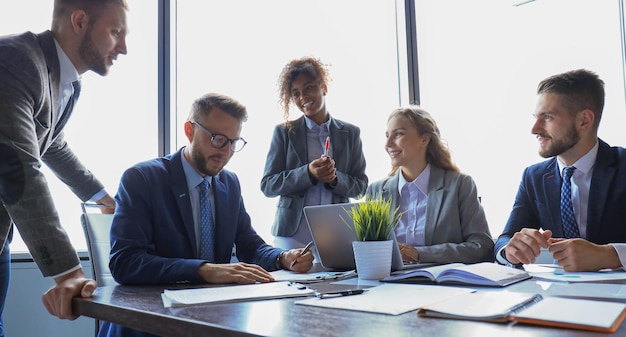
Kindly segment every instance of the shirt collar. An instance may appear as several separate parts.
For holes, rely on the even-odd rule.
[[[187,160],[184,154],[185,148],[181,154],[183,170],[185,174],[188,187],[188,191],[189,190],[195,189],[205,178],[200,175],[191,165]],[[209,185],[209,187],[211,183],[211,179],[209,177]]]
[[[398,193],[401,194],[402,189],[405,184],[414,184],[420,191],[426,195],[428,194],[428,187],[431,167],[429,162],[427,165],[417,178],[411,182],[407,182],[403,175],[402,176],[401,168],[398,169],[399,180],[398,187]]]
[[[63,85],[71,84],[73,82],[80,80],[80,76],[71,61],[67,55],[55,39],[55,44],[59,61],[60,67],[60,84]]]
[[[596,160],[599,146],[599,144],[596,140],[595,146],[574,163],[571,165],[576,167],[576,170],[586,174],[592,170]],[[559,171],[562,175],[563,168],[567,166],[558,159],[557,160]]]
[[[309,130],[313,130],[316,126],[318,126],[315,122],[307,116],[306,115],[304,116],[306,125]],[[324,123],[320,125],[319,126],[320,127],[325,125],[328,130],[329,128],[329,126],[332,119],[333,118],[329,116],[329,120]]]

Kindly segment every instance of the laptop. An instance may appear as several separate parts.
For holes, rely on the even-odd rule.
[[[340,204],[335,204],[312,206],[306,206],[303,210],[316,249],[322,266],[326,269],[335,270],[352,270],[356,268],[352,244],[356,239],[354,231],[354,225],[347,212],[357,203],[342,203]],[[403,262],[395,235],[393,235],[392,271],[424,267],[434,265],[431,263],[411,263]]]

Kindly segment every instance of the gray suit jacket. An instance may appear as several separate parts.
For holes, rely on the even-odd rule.
[[[308,173],[308,161],[305,118],[302,116],[293,122],[293,129],[290,133],[283,124],[277,125],[275,129],[266,161],[264,173],[261,183],[261,190],[268,197],[280,196],[275,219],[272,229],[272,234],[276,236],[294,236],[302,219],[306,192],[313,186]],[[330,131],[338,185],[334,187],[326,186],[333,191],[332,203],[339,203],[348,202],[350,197],[355,198],[363,194],[368,184],[368,179],[365,173],[366,162],[362,150],[362,143],[360,137],[360,130],[357,126],[332,118],[330,126]]]
[[[87,200],[103,188],[102,184],[82,165],[64,140],[62,131],[53,139],[59,113],[57,105],[59,88],[60,68],[53,36],[49,30],[40,34],[26,33],[0,37],[0,201],[0,243],[4,244],[10,231],[12,221],[16,225],[31,254],[44,276],[56,275],[79,264],[77,255],[60,223],[45,177],[40,170],[41,160],[83,201]]]
[[[491,236],[484,211],[478,199],[476,185],[471,177],[461,173],[450,171],[431,165],[425,226],[425,246],[417,248],[420,262],[450,263],[454,262],[473,263],[484,261],[493,261],[493,252],[494,242]],[[382,194],[383,198],[392,198],[392,209],[398,208],[400,196],[398,191],[399,175],[395,174],[372,184],[368,188],[366,194],[373,197]]]

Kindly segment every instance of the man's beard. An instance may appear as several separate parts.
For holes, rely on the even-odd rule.
[[[92,37],[92,29],[91,23],[85,35],[85,37],[80,43],[78,52],[80,56],[83,61],[87,66],[87,68],[102,76],[104,76],[108,74],[109,69],[105,63],[106,57],[102,57],[99,53],[96,47]]]
[[[195,165],[198,171],[205,175],[212,176],[217,175],[223,168],[223,166],[216,170],[212,170],[208,169],[208,158],[202,155],[199,147],[193,147],[191,153],[191,159]]]
[[[549,147],[544,150],[540,149],[539,153],[543,158],[548,158],[559,155],[563,153],[573,147],[581,139],[575,127],[573,126],[569,128],[565,136],[560,139],[551,138],[551,143]]]

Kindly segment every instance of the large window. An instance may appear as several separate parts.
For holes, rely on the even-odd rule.
[[[137,162],[157,156],[157,1],[128,0],[130,8],[129,18],[130,34],[127,39],[128,54],[120,56],[113,66],[109,75],[104,78],[91,72],[83,74],[81,96],[72,116],[65,129],[65,137],[71,147],[80,159],[103,183],[111,196],[116,193],[120,177],[124,170]],[[38,33],[50,28],[53,1],[29,0],[14,1],[0,4],[0,35],[19,33],[29,30]],[[80,200],[44,166],[42,166],[48,180],[63,225],[77,250],[87,250],[80,222]],[[11,246],[12,252],[28,251],[17,231]]]
[[[387,174],[390,161],[383,148],[386,117],[397,106],[408,103],[403,1],[321,0],[314,2],[299,0],[247,0],[231,1],[209,0],[163,0],[171,5],[173,22],[172,67],[172,147],[165,151],[174,151],[188,143],[181,130],[192,101],[207,92],[219,92],[235,97],[248,107],[250,117],[241,134],[250,144],[241,152],[236,154],[226,168],[240,175],[245,203],[259,233],[271,243],[270,229],[277,200],[264,197],[259,188],[273,127],[283,120],[278,102],[277,79],[282,68],[290,59],[314,55],[330,65],[331,82],[326,102],[332,116],[360,126],[370,182],[379,180]],[[537,82],[550,75],[579,67],[596,71],[606,83],[607,99],[599,137],[614,145],[624,144],[624,92],[620,27],[620,1],[560,0],[511,1],[494,0],[415,0],[421,104],[435,116],[459,166],[476,180],[494,237],[500,234],[512,206],[523,168],[540,160],[535,139],[530,133]],[[110,193],[115,195],[121,173],[132,164],[158,155],[158,92],[158,28],[158,1],[130,0],[128,55],[120,57],[107,78],[88,73],[83,76],[83,94],[66,129],[67,140],[84,163],[101,179]],[[0,35],[49,29],[53,1],[24,0],[0,5]],[[61,218],[77,249],[86,249],[79,221],[80,201],[45,168]],[[13,251],[26,250],[18,235],[12,246]],[[294,107],[291,118],[301,115]]]
[[[244,151],[235,154],[226,168],[237,173],[241,181],[243,197],[254,227],[268,242],[272,242],[270,227],[273,221],[277,199],[266,198],[260,191],[260,184],[274,126],[282,122],[282,111],[278,103],[278,78],[283,66],[292,59],[307,56],[317,57],[330,65],[331,82],[327,96],[327,107],[332,116],[360,126],[367,165],[367,173],[371,180],[381,179],[388,171],[389,161],[383,148],[386,117],[399,104],[398,49],[396,42],[396,9],[394,1],[328,0],[311,2],[307,1],[281,0],[263,1],[177,0],[176,69],[177,75],[178,147],[188,144],[182,132],[182,126],[193,100],[208,92],[220,92],[236,98],[247,106],[250,117],[243,127],[242,136],[249,142]],[[290,119],[300,118],[301,112],[294,106]]]
[[[537,153],[538,145],[535,138],[530,132],[536,100],[536,88],[539,81],[551,75],[583,67],[596,72],[606,82],[606,102],[599,133],[600,138],[612,145],[624,145],[626,140],[623,130],[625,123],[623,78],[620,28],[619,1],[560,0],[514,1],[490,0],[470,1],[456,0],[442,1],[416,0],[417,35],[419,52],[421,104],[434,115],[439,124],[443,137],[447,139],[458,165],[476,180],[493,236],[500,234],[508,218],[524,167],[543,160]]]

